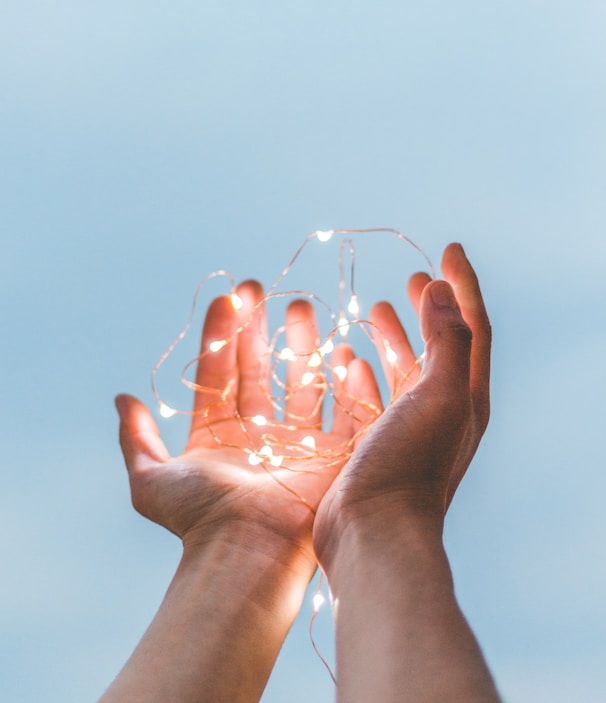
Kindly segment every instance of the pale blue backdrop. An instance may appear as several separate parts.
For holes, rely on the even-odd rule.
[[[447,241],[462,240],[481,277],[495,328],[493,424],[448,517],[446,540],[460,597],[507,703],[603,702],[606,688],[606,602],[604,428],[606,153],[605,128],[606,6],[602,0],[406,1],[268,1],[4,0],[0,8],[0,221],[2,491],[0,495],[0,697],[4,703],[94,701],[122,665],[155,611],[179,556],[178,540],[136,515],[130,505],[117,439],[112,395],[127,390],[150,402],[149,370],[184,321],[197,280],[213,269],[227,267],[238,277],[274,278],[306,233],[317,228],[394,226],[410,234],[437,263]],[[306,603],[263,697],[264,703],[329,701],[333,685],[312,651],[306,633],[311,606]],[[405,278],[419,263],[387,256],[376,245],[359,258],[369,271],[368,294],[391,298],[404,310]],[[332,659],[329,613],[320,614],[317,631],[320,644]],[[312,262],[301,273],[322,286],[331,274]],[[176,422],[165,423],[169,445],[176,450],[185,430]]]

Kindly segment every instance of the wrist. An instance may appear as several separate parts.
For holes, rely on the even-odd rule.
[[[183,537],[183,553],[177,574],[190,578],[198,572],[204,580],[203,586],[242,604],[249,603],[271,611],[297,610],[317,563],[310,544],[293,541],[259,525],[234,520],[217,526],[211,533],[207,530],[202,534],[189,533]]]
[[[382,499],[380,509],[369,503],[362,508],[358,506],[353,514],[347,514],[345,510],[340,512],[326,539],[320,542],[316,535],[315,543],[319,561],[331,584],[342,575],[347,578],[346,574],[357,564],[375,564],[379,567],[388,569],[397,563],[399,559],[415,553],[443,553],[442,537],[444,520],[442,514],[436,511],[403,510],[397,500],[388,503]]]

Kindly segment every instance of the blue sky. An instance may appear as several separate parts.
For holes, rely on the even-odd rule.
[[[479,638],[506,702],[603,701],[606,647],[605,478],[603,453],[606,329],[606,287],[603,278],[606,175],[604,2],[510,0],[506,2],[269,2],[5,1],[0,10],[0,311],[2,323],[0,424],[3,440],[3,489],[0,493],[0,686],[4,703],[94,701],[125,661],[158,606],[180,554],[176,539],[133,513],[118,445],[112,395],[127,390],[150,402],[149,371],[185,320],[195,285],[207,272],[226,267],[237,277],[272,281],[307,233],[318,228],[391,226],[404,230],[437,262],[447,242],[462,240],[480,276],[495,330],[492,424],[448,517],[446,539],[461,603]],[[306,633],[311,604],[294,626],[263,699],[264,703],[332,699],[332,682],[312,652]],[[359,255],[367,298],[389,297],[406,314],[405,279],[420,263],[388,254],[377,245]],[[323,264],[309,260],[300,276],[326,286]],[[172,421],[165,424],[168,444],[177,451],[185,427]],[[329,616],[320,614],[317,637],[330,658]]]

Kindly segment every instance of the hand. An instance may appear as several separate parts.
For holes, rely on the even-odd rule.
[[[120,439],[130,479],[133,504],[141,514],[173,531],[186,545],[205,542],[221,528],[245,524],[250,541],[262,532],[292,543],[304,552],[310,569],[316,568],[310,542],[314,511],[344,462],[330,447],[346,447],[372,407],[381,408],[380,394],[369,366],[360,360],[352,365],[359,368],[347,381],[347,389],[337,381],[338,399],[332,429],[321,430],[321,384],[301,385],[300,380],[307,367],[308,356],[317,345],[318,332],[311,304],[301,300],[291,303],[286,315],[287,344],[300,358],[288,364],[286,421],[276,422],[270,398],[270,372],[262,288],[252,280],[237,288],[244,307],[235,311],[229,296],[218,298],[209,307],[204,326],[196,378],[197,387],[191,431],[185,451],[178,457],[170,457],[151,413],[139,400],[127,395],[118,396],[116,403],[121,418]],[[320,455],[308,461],[288,462],[270,472],[263,466],[251,466],[242,448],[268,431],[280,442],[300,441],[304,435],[314,436]],[[347,345],[340,345],[332,354],[331,365],[350,365],[354,354]],[[205,353],[212,341],[232,339],[241,325],[245,327],[235,340],[215,353]],[[260,415],[268,420],[268,427],[258,427],[250,419]],[[356,409],[352,395],[367,403]],[[222,399],[219,392],[227,388],[229,393]]]
[[[368,432],[320,505],[314,527],[314,548],[323,567],[329,566],[345,531],[354,526],[356,534],[388,535],[403,520],[424,520],[441,531],[444,515],[473,456],[487,424],[489,415],[489,381],[490,327],[475,274],[459,245],[451,244],[444,252],[442,269],[445,281],[432,281],[424,274],[414,275],[409,284],[409,295],[420,316],[421,330],[426,343],[426,360],[421,376],[412,387],[405,385],[399,391],[399,395]],[[403,329],[390,304],[380,302],[373,310],[371,319],[401,357],[414,358]]]
[[[125,394],[115,399],[120,416],[120,439],[129,474],[133,503],[139,512],[177,534],[184,543],[182,558],[161,606],[137,648],[103,698],[103,703],[143,700],[152,703],[176,699],[185,703],[252,703],[259,700],[285,636],[295,617],[317,562],[310,544],[314,510],[346,458],[361,422],[381,410],[379,392],[370,368],[361,362],[358,379],[347,382],[355,397],[364,401],[360,407],[339,382],[332,430],[324,432],[321,427],[322,379],[306,385],[301,382],[311,354],[318,344],[318,333],[311,305],[305,301],[292,302],[286,314],[286,342],[298,358],[287,365],[285,421],[275,420],[270,395],[270,369],[262,288],[250,280],[237,288],[244,307],[236,311],[229,296],[218,298],[211,304],[206,317],[196,377],[194,412],[188,444],[180,457],[170,457],[149,410],[138,400]],[[283,444],[284,456],[278,464],[250,465],[246,451],[259,451],[265,432],[271,433],[274,449]],[[352,366],[353,353],[348,346],[340,346],[332,353],[331,364]],[[306,451],[300,441],[307,435],[314,437],[318,452]],[[233,339],[216,352],[210,351],[210,343]],[[253,421],[258,415],[268,420],[264,427]],[[298,452],[307,458],[290,461]]]

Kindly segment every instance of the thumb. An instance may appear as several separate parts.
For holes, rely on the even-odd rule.
[[[470,362],[472,334],[470,329],[463,318],[452,288],[446,281],[438,280],[428,284],[423,291],[420,307],[421,332],[426,342],[426,359],[423,374],[426,378],[431,378],[453,391],[469,393],[470,381]]]
[[[135,397],[125,394],[120,394],[115,399],[115,405],[120,418],[120,427],[119,431],[120,443],[128,471],[142,471],[160,462],[164,462],[169,459],[170,455],[162,440],[156,423],[149,409]]]

